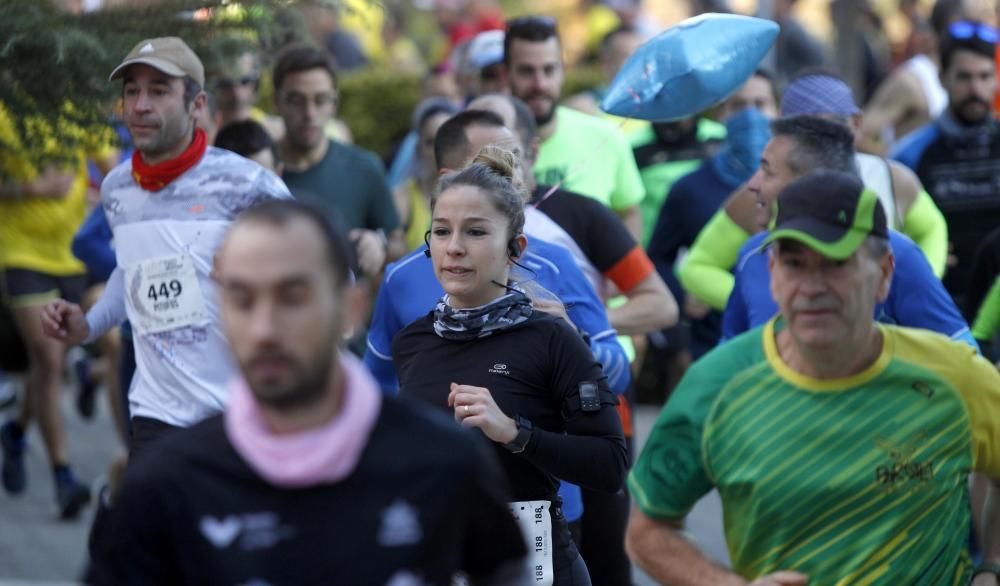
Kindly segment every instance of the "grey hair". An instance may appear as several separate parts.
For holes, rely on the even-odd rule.
[[[869,255],[874,260],[880,260],[887,254],[892,253],[892,248],[889,239],[878,236],[869,235],[864,241],[863,246]]]
[[[797,115],[777,119],[771,122],[771,129],[773,137],[786,136],[795,141],[795,148],[789,150],[785,163],[798,177],[818,170],[830,170],[846,172],[859,177],[859,173],[855,160],[854,137],[847,125],[813,116],[805,115]]]
[[[190,107],[194,99],[202,90],[201,85],[189,75],[185,75],[183,78],[184,87],[183,100],[186,108]]]

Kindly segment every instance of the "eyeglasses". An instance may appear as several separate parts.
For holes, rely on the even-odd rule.
[[[512,18],[507,21],[507,32],[517,29],[530,28],[542,28],[551,31],[555,31],[557,26],[557,21],[554,17],[546,15],[529,15]]]
[[[297,92],[282,96],[282,102],[290,107],[301,110],[306,108],[311,102],[316,109],[322,109],[335,107],[338,103],[338,95],[329,93],[321,93],[310,96]]]
[[[959,21],[951,24],[948,29],[948,33],[951,38],[961,40],[975,38],[990,44],[997,44],[1000,40],[1000,33],[992,27],[981,23],[966,21]]]
[[[252,86],[259,82],[259,76],[249,75],[235,80],[230,78],[219,78],[215,80],[214,85],[217,90],[230,90],[238,85],[244,87]]]

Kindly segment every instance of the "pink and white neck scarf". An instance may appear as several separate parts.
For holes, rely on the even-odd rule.
[[[233,382],[224,416],[225,430],[230,441],[239,455],[265,480],[279,487],[296,488],[339,482],[351,474],[360,459],[380,410],[382,395],[375,381],[360,361],[347,352],[339,356],[339,364],[344,377],[343,399],[340,411],[332,420],[318,427],[297,433],[278,435],[271,431],[262,417],[259,405],[242,376]]]

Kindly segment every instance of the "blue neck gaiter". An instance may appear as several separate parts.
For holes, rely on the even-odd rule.
[[[771,136],[769,125],[770,120],[755,108],[747,108],[726,119],[725,124],[727,135],[725,143],[713,157],[710,162],[720,179],[730,187],[735,188],[747,181],[756,172],[764,149]]]

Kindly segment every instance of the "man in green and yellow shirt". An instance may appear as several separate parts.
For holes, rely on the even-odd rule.
[[[984,564],[973,569],[967,549],[970,519],[968,475],[975,470],[987,474],[994,497],[1000,472],[1000,373],[969,346],[928,331],[876,324],[872,317],[875,303],[886,299],[894,267],[885,214],[875,194],[849,173],[826,171],[793,180],[779,195],[775,227],[765,241],[770,247],[771,289],[781,311],[776,318],[714,350],[690,369],[663,410],[628,481],[638,506],[631,519],[626,544],[634,560],[659,582],[683,585],[963,585],[996,585],[1000,563],[1000,507],[993,497],[985,512]],[[683,519],[695,502],[714,487],[721,494],[732,571],[712,564],[680,535]]]

